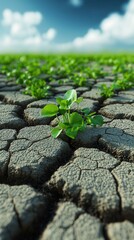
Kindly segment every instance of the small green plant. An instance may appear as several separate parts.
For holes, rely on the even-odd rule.
[[[45,117],[52,117],[57,116],[57,117],[58,119],[58,123],[56,127],[52,128],[51,133],[51,135],[55,138],[56,138],[63,132],[70,138],[75,139],[78,133],[78,132],[83,131],[86,127],[88,125],[96,126],[99,125],[101,126],[103,123],[103,119],[101,115],[95,115],[95,112],[91,113],[89,109],[87,108],[82,109],[74,112],[71,112],[71,108],[74,103],[77,104],[77,105],[79,109],[79,104],[83,101],[82,97],[77,98],[77,94],[76,90],[72,89],[72,90],[67,91],[63,97],[60,97],[56,98],[57,105],[55,104],[49,104],[44,107],[41,111],[41,115]],[[61,120],[58,116],[58,114],[62,116]]]
[[[103,98],[108,98],[113,96],[114,94],[114,92],[115,88],[113,84],[109,87],[105,84],[103,84],[100,86],[101,96],[105,97]]]
[[[122,78],[118,78],[118,76],[113,83],[109,86],[105,85],[107,84],[102,84],[100,87],[101,95],[106,98],[112,97],[115,93],[121,90],[124,90],[132,88],[134,85],[133,77],[134,75],[133,71],[126,73],[123,74]]]
[[[133,77],[134,79],[134,73],[133,72],[131,73],[126,73],[124,74],[122,79],[117,79],[116,84],[118,89],[120,90],[124,90],[134,87],[134,82]]]
[[[26,85],[24,93],[30,95],[39,99],[48,97],[50,94],[49,92],[50,86],[48,86],[45,80],[39,79],[33,78],[35,79],[30,80],[26,80],[25,83],[25,87]]]
[[[81,73],[74,73],[71,77],[71,79],[74,83],[76,86],[81,86],[79,87],[84,86],[85,86],[87,82],[87,78],[86,74],[85,76]]]

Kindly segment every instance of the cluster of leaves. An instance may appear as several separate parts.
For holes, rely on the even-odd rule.
[[[57,104],[49,104],[44,107],[41,112],[42,116],[47,117],[52,117],[57,116],[58,118],[58,122],[57,126],[52,129],[51,133],[54,138],[56,138],[63,132],[70,138],[75,139],[79,131],[83,131],[86,127],[88,125],[95,126],[100,125],[100,127],[103,123],[103,119],[101,115],[95,115],[95,112],[91,113],[89,109],[87,108],[79,109],[79,112],[75,111],[76,112],[71,112],[71,108],[74,103],[78,105],[83,101],[82,97],[77,98],[77,94],[76,90],[72,89],[72,90],[67,91],[63,97],[60,97],[56,98],[56,100]],[[62,115],[62,118],[59,118],[58,115]]]
[[[81,72],[79,73],[77,73],[71,74],[70,78],[74,83],[75,86],[83,86],[87,85],[87,79],[88,79],[87,75],[85,75]]]
[[[32,81],[31,80],[29,84],[27,79],[25,82],[25,86],[26,85],[24,92],[26,94],[30,95],[39,99],[48,97],[50,94],[49,90],[50,88],[49,84],[48,86],[45,80],[33,78]]]
[[[111,97],[117,92],[121,90],[124,90],[129,89],[133,87],[134,87],[134,71],[129,71],[124,73],[123,72],[122,77],[118,78],[118,76],[113,83],[109,86],[105,85],[107,84],[103,84],[100,86],[101,94],[102,96],[106,98]]]
[[[115,88],[116,89],[114,84],[111,84],[111,86],[107,86],[106,84],[101,84],[100,88],[99,88],[101,92],[101,96],[105,97],[103,98],[108,98],[113,96],[115,92]]]

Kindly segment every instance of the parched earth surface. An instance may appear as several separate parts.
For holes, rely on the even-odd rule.
[[[105,123],[102,127],[93,128],[89,127],[83,132],[80,133],[74,141],[64,137],[56,139],[53,139],[50,134],[50,127],[55,124],[56,119],[50,118],[45,118],[40,115],[41,108],[50,102],[55,102],[54,98],[38,100],[30,96],[23,95],[21,87],[12,82],[7,82],[6,77],[1,75],[0,78],[0,240],[76,240],[134,240],[134,121],[134,93],[133,89],[122,92],[122,91],[113,97],[105,100],[101,97],[98,87],[102,79],[95,80],[91,90],[85,87],[77,88],[79,96],[83,96],[84,100],[81,107],[89,107],[91,111],[95,111],[103,115]],[[56,86],[53,95],[62,94],[73,87],[69,85],[67,86]],[[110,85],[111,78],[102,80]]]

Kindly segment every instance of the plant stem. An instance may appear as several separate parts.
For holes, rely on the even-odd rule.
[[[70,109],[68,109],[68,121],[70,124]]]

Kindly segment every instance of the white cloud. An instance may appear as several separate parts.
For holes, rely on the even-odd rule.
[[[15,50],[15,46],[16,48],[18,47],[20,51],[23,50],[28,50],[30,45],[33,47],[34,51],[36,46],[40,48],[44,46],[54,39],[56,36],[57,31],[53,28],[49,28],[45,33],[41,34],[38,29],[38,25],[42,22],[43,18],[42,14],[39,12],[26,12],[22,14],[19,12],[14,12],[9,9],[5,9],[3,12],[3,18],[1,23],[3,27],[7,29],[8,30],[8,34],[1,37],[0,42],[0,51],[2,48],[3,52],[6,48],[6,50],[11,49]]]
[[[37,34],[38,32],[39,31],[35,28],[37,27],[30,26],[32,27],[25,27],[25,24],[15,23],[11,26],[10,33],[12,37],[22,38],[30,36],[33,36]]]
[[[25,39],[23,43],[25,44],[23,45],[31,45],[36,46],[37,44],[37,46],[41,44],[42,44],[42,40],[41,36],[33,36],[35,37],[30,37]]]
[[[3,16],[2,25],[6,27],[9,27],[9,33],[12,37],[13,38],[22,38],[34,36],[38,33],[37,26],[38,25],[40,24],[43,18],[41,13],[39,12],[26,12],[23,14],[22,14],[18,12],[13,12],[9,9],[5,9],[3,12]]]
[[[75,7],[79,7],[83,4],[83,0],[70,0],[70,4],[74,6]]]
[[[101,22],[100,25],[99,29],[89,29],[87,33],[82,37],[78,37],[72,42],[72,46],[79,50],[86,50],[84,49],[91,50],[98,50],[109,49],[110,51],[110,47],[114,48],[118,47],[119,48],[126,48],[132,46],[134,50],[134,0],[130,0],[123,15],[122,15],[118,13],[114,13],[110,15]]]
[[[54,28],[50,28],[50,30],[49,28],[47,32],[43,34],[43,37],[45,40],[52,41],[55,37],[57,33],[55,29]]]
[[[36,25],[40,24],[42,20],[42,18],[43,18],[41,13],[39,12],[26,12],[23,14],[22,14],[18,12],[13,12],[9,9],[5,9],[3,12],[3,17],[2,24],[6,26],[12,26],[12,24],[16,23],[25,24],[29,26]]]

